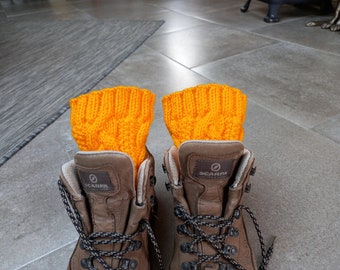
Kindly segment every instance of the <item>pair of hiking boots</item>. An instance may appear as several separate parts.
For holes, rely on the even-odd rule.
[[[59,188],[67,212],[79,235],[79,239],[69,261],[68,270],[124,270],[151,270],[151,256],[159,263],[158,269],[164,269],[161,253],[152,228],[152,218],[155,214],[157,203],[154,187],[156,183],[154,158],[145,145],[146,139],[153,115],[153,104],[155,97],[149,90],[132,87],[117,87],[110,89],[105,89],[80,96],[70,101],[72,133],[81,151],[76,154],[73,160],[63,165],[60,173]],[[245,118],[246,96],[239,90],[224,85],[210,84],[190,88],[163,98],[164,120],[175,144],[165,151],[163,168],[168,176],[167,189],[171,191],[174,203],[174,214],[175,224],[174,228],[175,233],[170,270],[256,270],[257,266],[247,234],[243,217],[243,213],[248,213],[255,226],[260,242],[262,254],[262,261],[259,269],[266,269],[272,250],[272,246],[266,251],[261,232],[252,211],[242,204],[244,193],[250,190],[250,176],[255,173],[254,154],[241,143],[244,133],[242,125]]]
[[[179,148],[173,146],[165,152],[163,165],[169,179],[167,187],[172,193],[174,201],[175,235],[173,253],[170,269],[175,270],[213,269],[220,270],[242,269],[253,270],[257,269],[255,260],[248,238],[243,218],[244,210],[249,213],[259,234],[263,258],[260,269],[266,269],[272,249],[265,251],[262,237],[255,219],[249,208],[242,205],[243,194],[250,189],[250,178],[255,172],[253,153],[247,149],[238,141],[206,141],[190,140],[181,144]],[[153,156],[149,153],[138,169],[137,182],[135,187],[134,164],[127,154],[117,151],[79,151],[73,160],[63,165],[60,174],[59,186],[66,209],[79,235],[79,240],[69,262],[68,270],[137,269],[150,269],[150,261],[149,244],[153,245],[159,261],[159,269],[164,269],[159,249],[150,224],[156,203],[154,165]]]

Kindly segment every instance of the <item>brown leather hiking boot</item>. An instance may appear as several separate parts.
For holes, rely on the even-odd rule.
[[[79,239],[69,262],[68,270],[77,270],[128,269],[133,270],[138,269],[143,270],[150,269],[148,243],[148,239],[153,243],[160,263],[160,268],[163,269],[160,253],[150,225],[149,220],[156,202],[154,188],[155,181],[154,172],[154,159],[150,153],[139,167],[136,186],[135,185],[134,165],[130,157],[125,153],[114,151],[99,151],[97,152],[78,152],[73,160],[63,165],[61,170],[59,184],[60,192],[68,214],[79,235]]]
[[[251,151],[245,149],[242,143],[238,141],[186,141],[180,145],[178,150],[174,145],[164,155],[164,167],[169,179],[168,187],[171,191],[174,199],[176,229],[173,254],[170,270],[192,270],[196,269],[207,270],[223,270],[242,269],[253,270],[257,269],[256,264],[246,231],[242,210],[246,210],[251,216],[259,236],[263,258],[261,269],[266,269],[272,250],[272,246],[266,254],[262,237],[255,218],[250,209],[242,205],[242,199],[244,194],[250,187],[249,181],[250,175],[254,173],[254,157]]]

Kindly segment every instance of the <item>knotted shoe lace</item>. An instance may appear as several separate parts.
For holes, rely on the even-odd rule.
[[[264,244],[261,231],[252,211],[242,203],[244,193],[249,190],[250,185],[249,181],[250,175],[255,173],[253,153],[244,147],[240,141],[202,141],[193,140],[182,143],[178,150],[174,145],[164,154],[164,167],[169,179],[167,186],[173,195],[175,208],[175,237],[173,254],[170,270],[194,270],[198,269],[213,270],[230,270],[234,269],[251,270],[258,269],[249,240],[243,218],[244,211],[248,213],[256,229],[261,247],[263,258],[259,269],[266,269],[273,249],[272,245],[267,251]]]

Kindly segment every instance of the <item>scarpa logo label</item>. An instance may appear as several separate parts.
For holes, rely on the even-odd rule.
[[[83,188],[88,192],[112,191],[114,191],[114,187],[112,183],[109,175],[108,172],[101,171],[93,173],[92,171],[91,173],[84,171],[79,171],[79,173],[81,180]]]
[[[194,176],[198,178],[210,178],[208,179],[224,178],[228,176],[231,169],[232,161],[228,160],[223,160],[216,162],[217,161],[205,160],[196,160],[195,166],[194,169]]]

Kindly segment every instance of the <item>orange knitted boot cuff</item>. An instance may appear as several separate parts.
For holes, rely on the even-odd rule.
[[[91,92],[77,97],[70,100],[72,134],[80,150],[87,151],[113,150],[123,152],[129,155],[133,160],[136,170],[145,158],[147,150],[145,146],[149,130],[153,117],[153,108],[155,99],[155,95],[147,89],[140,89],[136,87],[124,86],[118,86],[113,88],[108,88]]]
[[[164,120],[176,147],[186,140],[242,140],[244,135],[243,125],[246,114],[246,104],[247,100],[246,95],[241,92],[241,90],[225,85],[215,84],[200,85],[170,94],[162,99],[162,103],[164,112]]]

